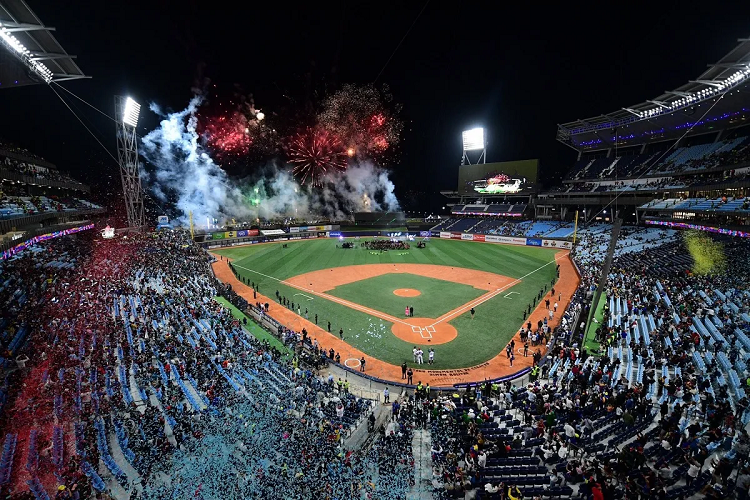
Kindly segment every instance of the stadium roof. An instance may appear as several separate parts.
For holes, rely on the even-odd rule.
[[[0,50],[0,88],[4,88],[84,78],[88,78],[77,65],[74,60],[76,56],[67,53],[52,34],[55,28],[45,26],[36,15],[23,0],[0,0],[0,45],[6,50]]]
[[[672,139],[682,135],[695,124],[692,130],[694,134],[745,124],[745,120],[750,113],[750,38],[738,39],[738,45],[717,63],[708,65],[708,69],[697,78],[672,91],[667,91],[653,99],[609,113],[558,125],[557,140],[579,151],[607,149],[614,146],[616,133],[618,146],[622,147]]]

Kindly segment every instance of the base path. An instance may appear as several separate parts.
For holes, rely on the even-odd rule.
[[[235,277],[228,265],[228,260],[224,259],[211,264],[218,279],[231,285],[233,290],[252,304],[258,302],[270,304],[269,314],[283,325],[298,332],[306,328],[311,338],[316,339],[322,347],[328,350],[332,348],[341,355],[342,360],[366,358],[366,374],[386,380],[402,382],[400,367],[371,357],[318,326],[277,303],[274,299],[258,293],[257,298],[253,298],[253,290]],[[517,356],[511,367],[504,351],[481,365],[461,369],[439,370],[414,369],[414,382],[421,381],[435,387],[447,387],[457,384],[507,376],[532,365],[532,354],[538,347],[544,355],[544,346],[530,348],[528,357]],[[563,296],[558,302],[558,311],[564,311],[567,307],[571,297],[580,283],[580,279],[571,261],[567,251],[558,251],[555,258],[560,267],[560,278],[555,285],[556,292]],[[543,300],[526,320],[518,323],[518,329],[528,320],[534,324],[548,315]],[[493,276],[508,280],[502,285],[489,288],[490,291],[509,284],[514,280],[498,275]],[[550,324],[553,328],[559,324],[561,315],[556,315]],[[517,347],[523,346],[517,333],[514,338]],[[465,271],[471,273],[472,270],[455,268],[457,273]],[[336,274],[327,270],[314,272]],[[441,322],[435,327],[441,327],[448,322]],[[347,282],[356,281],[364,278],[360,277]],[[392,269],[393,265],[389,264],[384,265]],[[450,281],[461,281],[452,277]],[[402,264],[395,267],[401,268],[406,266]],[[434,266],[444,270],[444,266]],[[416,273],[411,270],[403,272]],[[391,270],[387,272],[399,272]]]
[[[480,289],[490,291],[505,287],[514,279],[494,273],[464,268],[427,264],[364,264],[325,269],[301,274],[282,281],[282,283],[302,289],[308,289],[318,292],[326,292],[343,285],[387,274],[398,273],[410,274],[468,285]]]

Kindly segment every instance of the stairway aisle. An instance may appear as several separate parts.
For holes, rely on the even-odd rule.
[[[432,483],[431,434],[430,430],[426,429],[419,429],[414,432],[412,447],[414,456],[415,468],[414,472],[415,476],[415,484],[411,489],[408,498],[415,500],[432,500]]]

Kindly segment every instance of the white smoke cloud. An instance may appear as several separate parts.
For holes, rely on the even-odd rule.
[[[164,204],[173,204],[183,222],[187,220],[188,214],[192,212],[194,219],[200,221],[209,217],[222,221],[232,218],[247,220],[257,217],[270,219],[283,217],[348,219],[353,212],[398,210],[399,205],[394,192],[394,186],[385,170],[369,162],[363,162],[351,166],[343,172],[328,175],[324,180],[323,187],[315,189],[300,185],[293,177],[288,169],[271,166],[257,180],[234,180],[210,157],[208,152],[201,144],[196,130],[197,120],[196,113],[202,101],[201,96],[195,96],[184,111],[165,114],[156,104],[150,104],[150,109],[162,117],[159,127],[147,134],[142,140],[141,152],[151,166],[142,174],[154,196]]]
[[[142,140],[141,152],[153,167],[153,171],[146,175],[149,185],[157,199],[168,203],[171,192],[176,196],[175,207],[181,217],[186,218],[190,212],[198,220],[203,220],[207,217],[219,218],[227,214],[237,217],[249,217],[250,212],[242,201],[242,193],[238,186],[231,181],[224,170],[214,162],[199,143],[199,137],[196,129],[197,121],[196,112],[202,101],[201,96],[195,96],[184,111],[166,114],[156,105],[152,103],[149,109],[163,117],[159,127],[147,134]]]

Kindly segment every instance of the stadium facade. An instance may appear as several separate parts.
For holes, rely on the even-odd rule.
[[[87,200],[90,193],[89,186],[79,182],[60,172],[55,165],[26,150],[7,144],[0,144],[0,249],[3,253],[3,258],[13,256],[13,248],[20,248],[37,238],[52,234],[90,225],[91,219],[104,213],[105,209]]]

